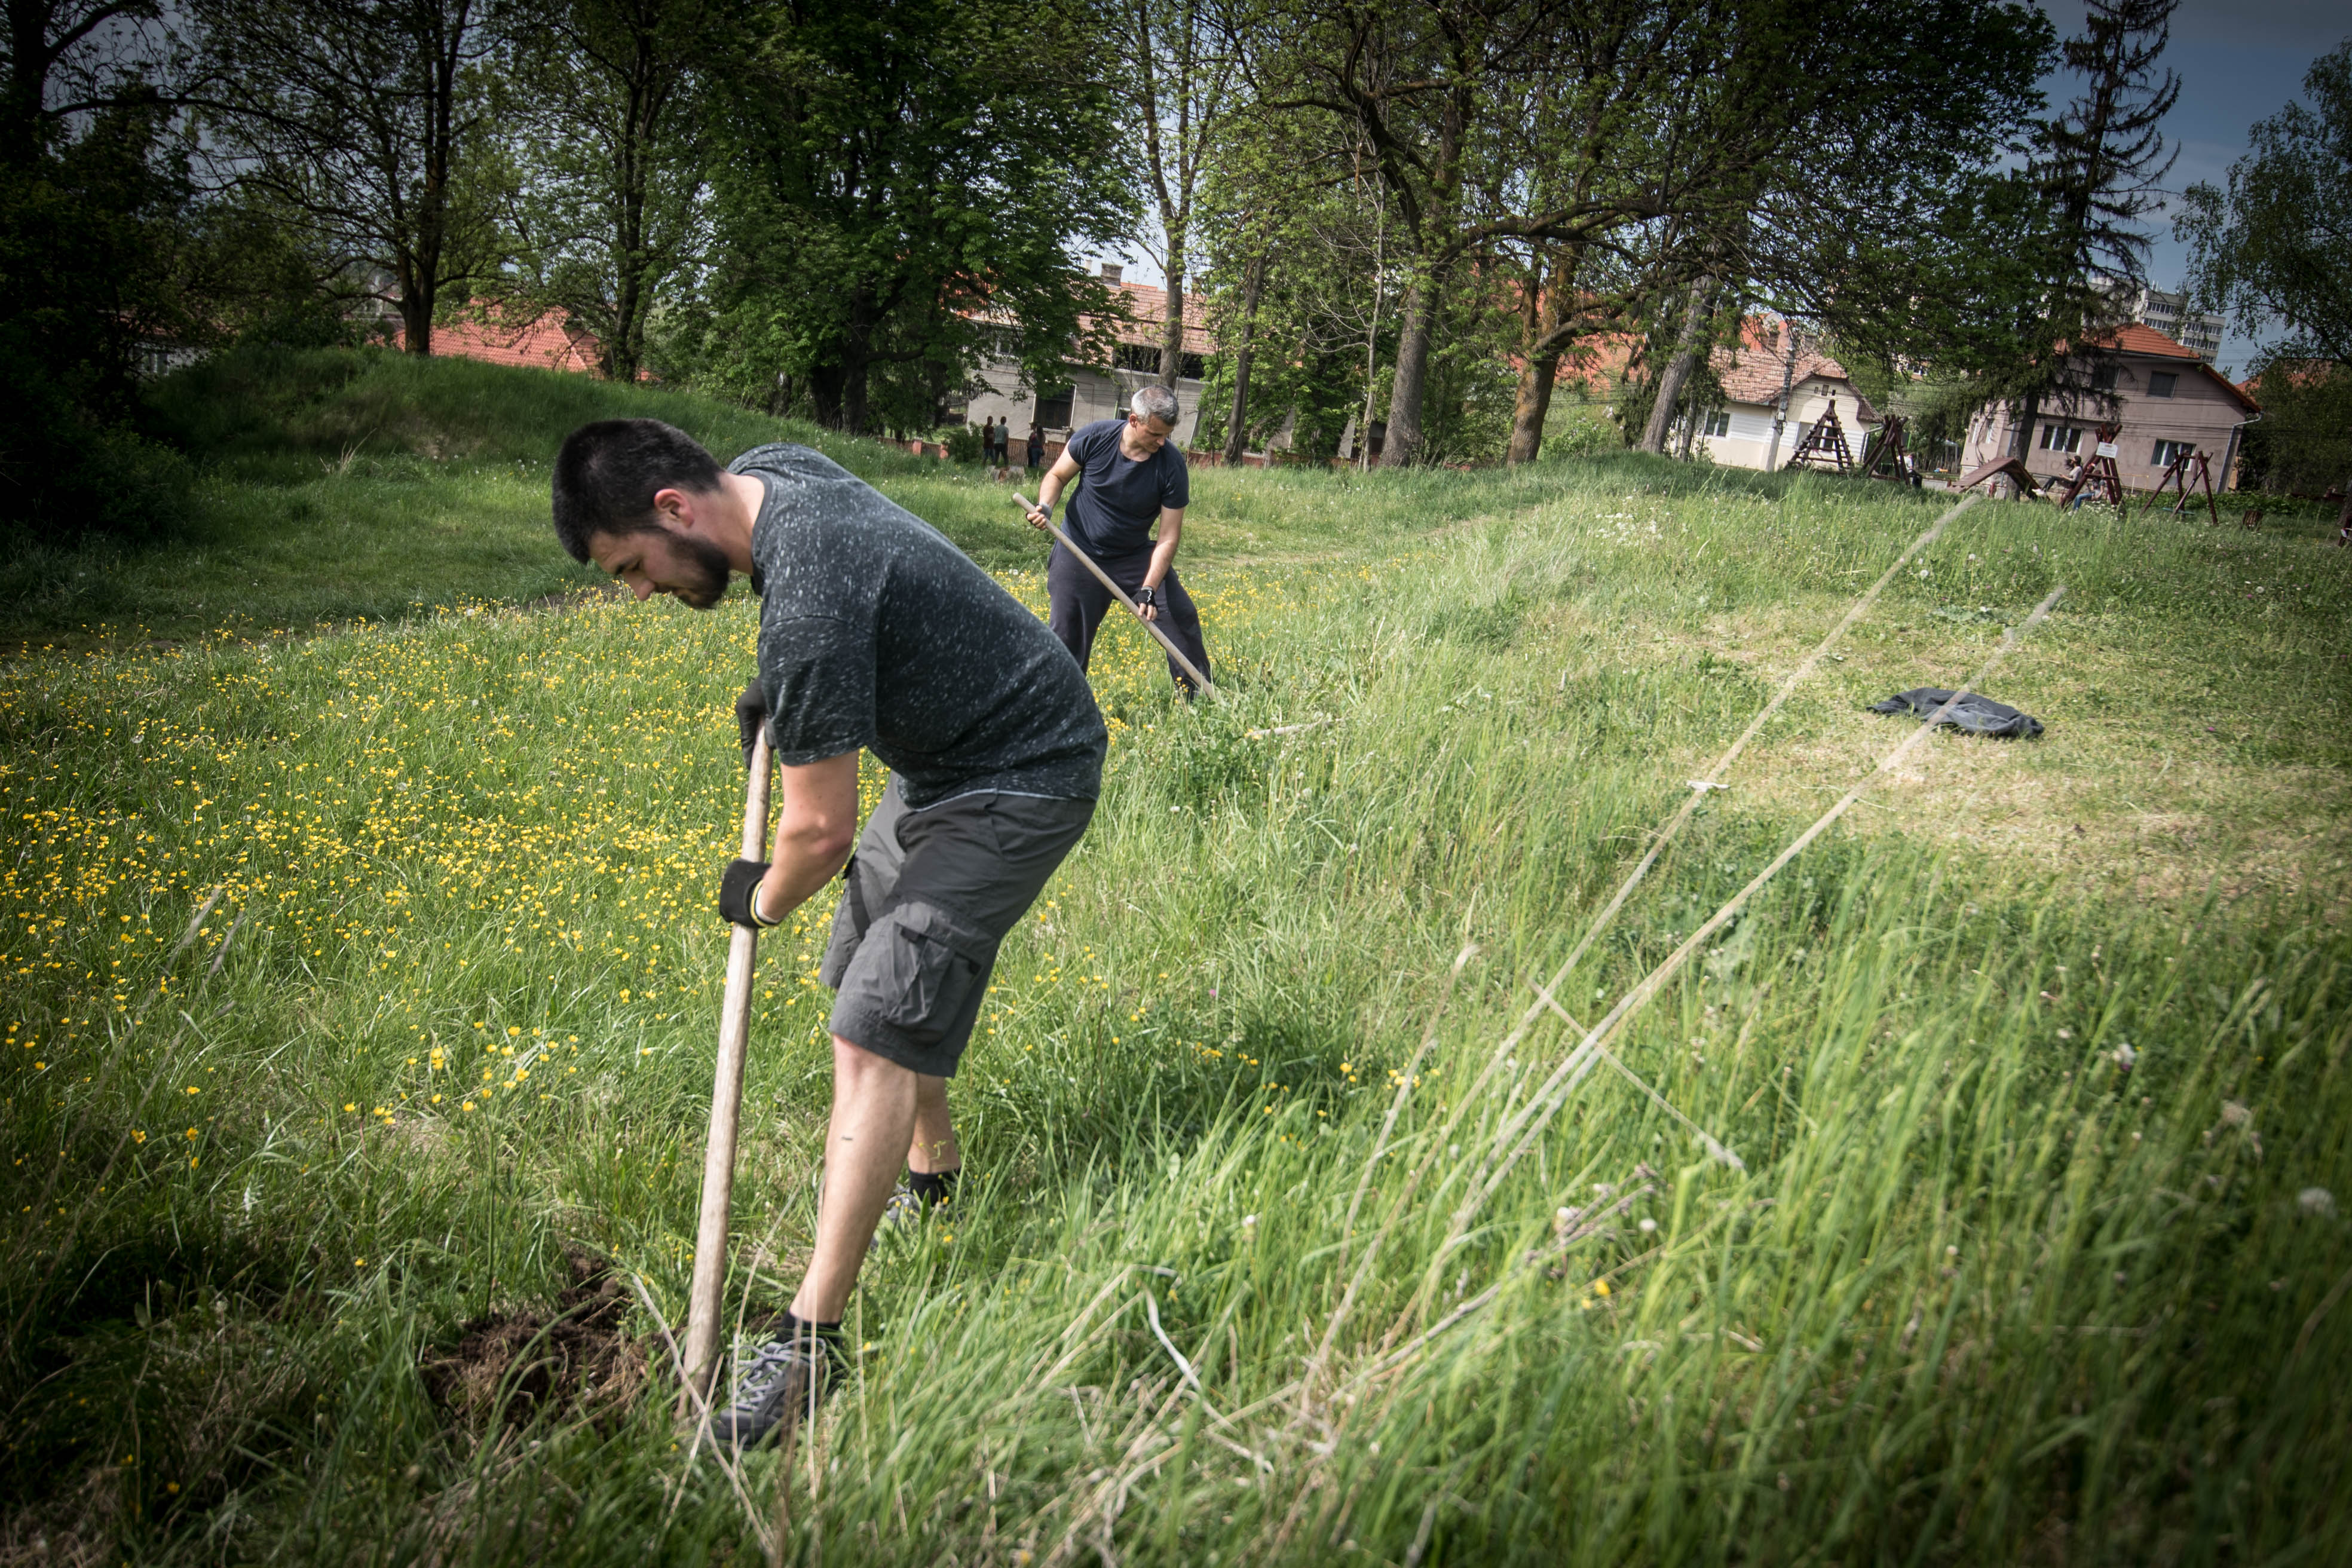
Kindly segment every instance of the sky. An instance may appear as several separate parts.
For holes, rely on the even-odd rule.
[[[2224,185],[2230,165],[2247,150],[2249,128],[2301,97],[2301,81],[2314,60],[2352,36],[2352,12],[2342,0],[2183,0],[2173,19],[2166,63],[2181,77],[2182,93],[2161,128],[2179,153],[2164,187],[2176,194],[2199,182]],[[2178,289],[2185,277],[2188,247],[2173,239],[2169,214],[2150,216],[2149,281],[2160,289]],[[1123,262],[1129,280],[1160,286],[1165,280],[1144,248],[1131,246],[1124,255],[1106,251],[1092,260]],[[2226,371],[2242,375],[2255,354],[2256,341],[2232,330],[2226,335],[2217,363]],[[2038,0],[2063,36],[2080,31],[2084,16],[2081,0]],[[2043,82],[2053,107],[2072,97],[2080,80],[2060,72]]]
[[[2250,127],[2301,98],[2302,80],[2314,60],[2352,37],[2352,13],[2341,0],[2184,0],[2174,16],[2166,62],[2181,78],[2181,95],[2161,128],[2179,153],[2164,185],[2176,194],[2199,182],[2225,186],[2229,167],[2247,151]],[[2176,290],[2185,279],[2188,247],[2172,239],[2170,215],[2150,215],[2153,241],[2147,268],[2151,284]],[[2257,342],[2232,329],[2226,336],[2216,363],[2227,372],[2243,374],[2253,356]],[[2079,31],[2084,13],[2079,0],[2041,0],[2063,36]],[[2044,81],[2053,106],[2071,97],[2081,82],[2062,72]]]

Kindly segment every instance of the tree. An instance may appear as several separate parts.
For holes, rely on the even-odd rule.
[[[1237,455],[1288,424],[1293,450],[1316,457],[1334,456],[1349,424],[1366,433],[1379,414],[1378,367],[1393,357],[1400,270],[1393,266],[1395,218],[1376,166],[1360,141],[1350,139],[1345,121],[1252,106],[1234,118],[1217,147],[1202,200],[1209,266],[1203,275],[1210,315],[1225,350],[1211,362],[1203,410],[1223,396],[1232,405],[1218,416],[1228,451]],[[1370,449],[1369,437],[1356,446],[1360,458]],[[1234,345],[1249,344],[1246,361]]]
[[[509,218],[518,243],[520,267],[508,292],[534,313],[552,307],[593,333],[600,346],[600,369],[614,379],[635,380],[646,361],[647,324],[681,273],[698,257],[706,222],[701,199],[706,118],[701,63],[728,44],[709,0],[539,0],[520,5],[501,20],[516,61],[502,129],[509,160],[518,173]]]
[[[1032,381],[1055,377],[1072,357],[1088,357],[1082,319],[1102,320],[1110,301],[1073,260],[1072,244],[1101,245],[1133,227],[1108,93],[1092,68],[1096,34],[1076,0],[882,0],[855,7],[776,0],[747,22],[745,43],[716,86],[719,144],[713,164],[718,240],[710,264],[708,374],[743,392],[764,385],[808,401],[820,422],[839,429],[929,428],[964,391],[985,353],[1016,353]],[[1031,51],[1020,71],[1000,69],[1000,50],[1013,37]]]
[[[1379,9],[1349,0],[1265,0],[1271,11],[1244,43],[1264,103],[1345,121],[1371,151],[1392,196],[1408,279],[1390,408],[1390,462],[1412,461],[1423,443],[1422,405],[1434,321],[1451,288],[1486,293],[1509,270],[1519,276],[1521,380],[1511,454],[1533,457],[1559,357],[1599,327],[1624,325],[1710,275],[1741,296],[1783,296],[1814,314],[1911,313],[1911,299],[1851,264],[1856,249],[1887,247],[1961,186],[1966,174],[1990,158],[2029,100],[2045,24],[2026,5],[1897,0],[1873,8],[1868,26],[1831,32],[1803,0],[1454,0]]]
[[[330,270],[361,273],[398,311],[408,353],[430,354],[434,322],[452,292],[493,278],[501,258],[496,163],[487,130],[487,83],[481,69],[492,47],[478,0],[194,0],[209,33],[217,70],[238,89],[208,100],[225,174],[249,196],[304,235]]]
[[[2189,188],[2175,233],[2190,244],[2190,291],[2205,308],[2228,311],[2250,335],[2284,329],[2288,336],[2284,353],[2352,363],[2352,41],[2314,62],[2304,81],[2311,104],[2293,103],[2251,128],[2250,151],[2231,167],[2225,189],[2201,183]]]
[[[2028,175],[2039,197],[2038,218],[2014,238],[2020,251],[2039,262],[2040,299],[2025,303],[2032,318],[2020,323],[2019,352],[1995,376],[2019,408],[2013,455],[2025,457],[2044,401],[2054,398],[2066,406],[2099,402],[2100,336],[2116,320],[2117,293],[2143,283],[2149,237],[2138,222],[2165,200],[2158,187],[2178,154],[2168,151],[2158,125],[2179,97],[2179,79],[2159,62],[2168,41],[2168,20],[2179,0],[2088,0],[2084,32],[2063,44],[2063,63],[2084,79],[2084,89],[2066,109],[2043,125],[2042,149]]]
[[[2228,310],[2248,334],[2284,330],[2286,337],[2266,350],[2256,392],[2278,428],[2264,433],[2275,483],[2309,485],[2330,462],[2347,494],[2342,521],[2351,529],[2352,409],[2352,41],[2314,62],[2304,81],[2310,104],[2293,103],[2252,128],[2249,151],[2229,171],[2226,190],[2203,183],[2190,188],[2175,232],[2190,244],[2190,293],[2206,307]]]
[[[1367,149],[1398,220],[1396,251],[1407,272],[1381,463],[1396,467],[1422,459],[1426,442],[1423,418],[1433,332],[1444,292],[1463,263],[1484,244],[1505,237],[1509,226],[1490,231],[1465,208],[1475,157],[1490,146],[1503,103],[1516,107],[1547,43],[1551,5],[1517,0],[1446,0],[1394,10],[1342,0],[1294,0],[1271,5],[1240,36],[1258,98],[1273,110],[1332,116]]]
[[[172,456],[136,436],[135,377],[142,348],[153,342],[180,342],[203,331],[206,313],[187,288],[194,187],[186,164],[176,100],[194,85],[184,49],[154,4],[98,0],[11,0],[0,51],[0,519],[57,535],[94,528],[139,532],[166,526],[178,512],[185,476]]]
[[[1123,86],[1135,106],[1143,144],[1142,174],[1153,205],[1167,298],[1160,372],[1160,384],[1172,389],[1181,374],[1184,348],[1186,292],[1195,203],[1206,159],[1233,108],[1234,75],[1229,58],[1217,47],[1223,36],[1209,24],[1204,0],[1125,0],[1118,16]]]

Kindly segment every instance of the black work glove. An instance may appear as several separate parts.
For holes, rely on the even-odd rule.
[[[730,923],[755,930],[768,929],[780,922],[763,920],[759,917],[754,894],[770,868],[770,863],[738,858],[730,862],[722,874],[719,896],[719,912]]]
[[[735,711],[739,725],[740,741],[747,772],[751,765],[757,738],[767,722],[769,711],[766,695],[760,682],[755,679],[749,682],[735,702]]]

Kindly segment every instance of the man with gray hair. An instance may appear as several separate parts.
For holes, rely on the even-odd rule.
[[[1196,609],[1172,569],[1189,496],[1189,477],[1181,451],[1169,444],[1181,413],[1175,393],[1155,384],[1135,390],[1127,418],[1096,421],[1078,429],[1042,482],[1030,521],[1042,530],[1066,486],[1082,477],[1064,520],[1066,532],[1138,605],[1147,619],[1158,622],[1204,676],[1210,668]],[[1095,635],[1112,603],[1111,594],[1059,542],[1049,559],[1047,576],[1051,629],[1085,668]],[[1170,673],[1188,700],[1194,693],[1192,679],[1171,657]],[[1156,540],[1150,531],[1155,519],[1160,526]]]

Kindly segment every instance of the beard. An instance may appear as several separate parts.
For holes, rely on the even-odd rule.
[[[669,590],[682,602],[698,611],[713,609],[725,595],[731,569],[725,554],[718,546],[696,535],[673,533],[671,544],[678,558],[683,578]]]

